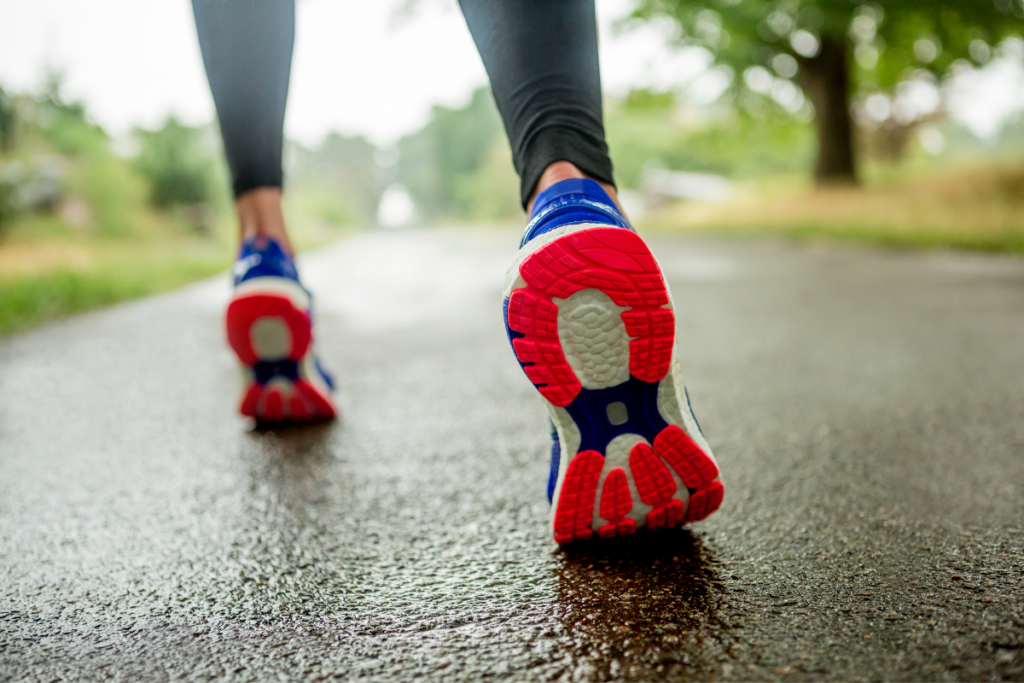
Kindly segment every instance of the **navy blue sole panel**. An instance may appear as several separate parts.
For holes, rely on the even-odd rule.
[[[645,382],[631,376],[628,381],[613,387],[595,390],[582,389],[579,395],[565,408],[579,429],[581,437],[579,451],[592,450],[604,454],[609,443],[621,434],[638,434],[650,443],[668,424],[659,413],[657,405],[659,382]],[[625,407],[627,420],[621,424],[612,424],[608,411],[608,405],[621,402]]]

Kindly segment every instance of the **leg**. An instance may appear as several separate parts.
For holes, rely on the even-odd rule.
[[[200,46],[216,108],[229,167],[242,240],[262,233],[276,239],[288,253],[292,252],[281,210],[283,127],[294,39],[295,21],[294,0],[192,0]]]
[[[332,380],[322,369],[314,354],[310,294],[299,281],[281,209],[283,126],[295,29],[295,0],[192,0],[199,41],[216,107],[231,175],[242,244],[234,270],[235,291],[226,316],[227,339],[242,364],[244,380],[240,411],[244,415],[270,421],[298,421],[333,417]]]
[[[493,93],[510,141],[515,167],[521,179],[521,201],[529,213],[536,193],[559,181],[572,178],[591,178],[598,181],[614,201],[615,193],[612,168],[604,135],[594,0],[460,0],[465,17],[489,76]]]
[[[720,506],[723,490],[715,461],[694,418],[681,379],[675,343],[676,322],[664,276],[643,240],[630,227],[615,202],[612,170],[603,131],[594,0],[461,0],[470,29],[480,49],[509,138],[530,223],[504,285],[506,330],[517,359],[546,402],[556,433],[549,490],[553,505],[552,532],[557,543],[630,534],[643,527],[657,530],[705,518]]]

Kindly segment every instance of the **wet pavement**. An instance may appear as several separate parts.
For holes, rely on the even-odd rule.
[[[461,680],[1024,680],[1024,261],[997,257],[653,237],[675,297],[684,370],[695,409],[722,467],[727,494],[721,512],[691,528],[557,550],[547,535],[547,416],[507,347],[499,315],[500,284],[517,236],[503,233],[440,231],[365,235],[311,254],[303,262],[307,281],[318,293],[321,354],[338,375],[343,418],[334,424],[261,432],[233,414],[238,377],[220,328],[227,278],[49,325],[0,342],[0,680]]]

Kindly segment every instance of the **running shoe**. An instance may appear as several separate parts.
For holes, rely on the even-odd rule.
[[[311,294],[300,282],[293,260],[274,239],[259,235],[244,242],[234,268],[234,293],[226,314],[227,340],[243,366],[243,390],[239,410],[243,415],[270,422],[299,422],[335,418],[336,412],[332,398],[333,380],[320,365],[313,349]]]
[[[673,527],[705,518],[719,508],[724,494],[718,466],[694,416],[682,381],[675,341],[676,326],[671,297],[660,269],[650,251],[596,181],[573,179],[555,184],[538,195],[518,253],[505,279],[504,317],[509,340],[519,362],[544,399],[553,424],[552,464],[548,492],[552,507],[552,532],[556,543],[628,535],[643,527],[650,529]]]

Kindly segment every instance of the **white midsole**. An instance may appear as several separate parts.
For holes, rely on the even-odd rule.
[[[268,276],[251,279],[241,283],[234,290],[233,299],[237,299],[257,295],[267,295],[284,297],[290,301],[296,309],[309,312],[311,304],[311,298],[309,294],[299,283],[287,278]]]

